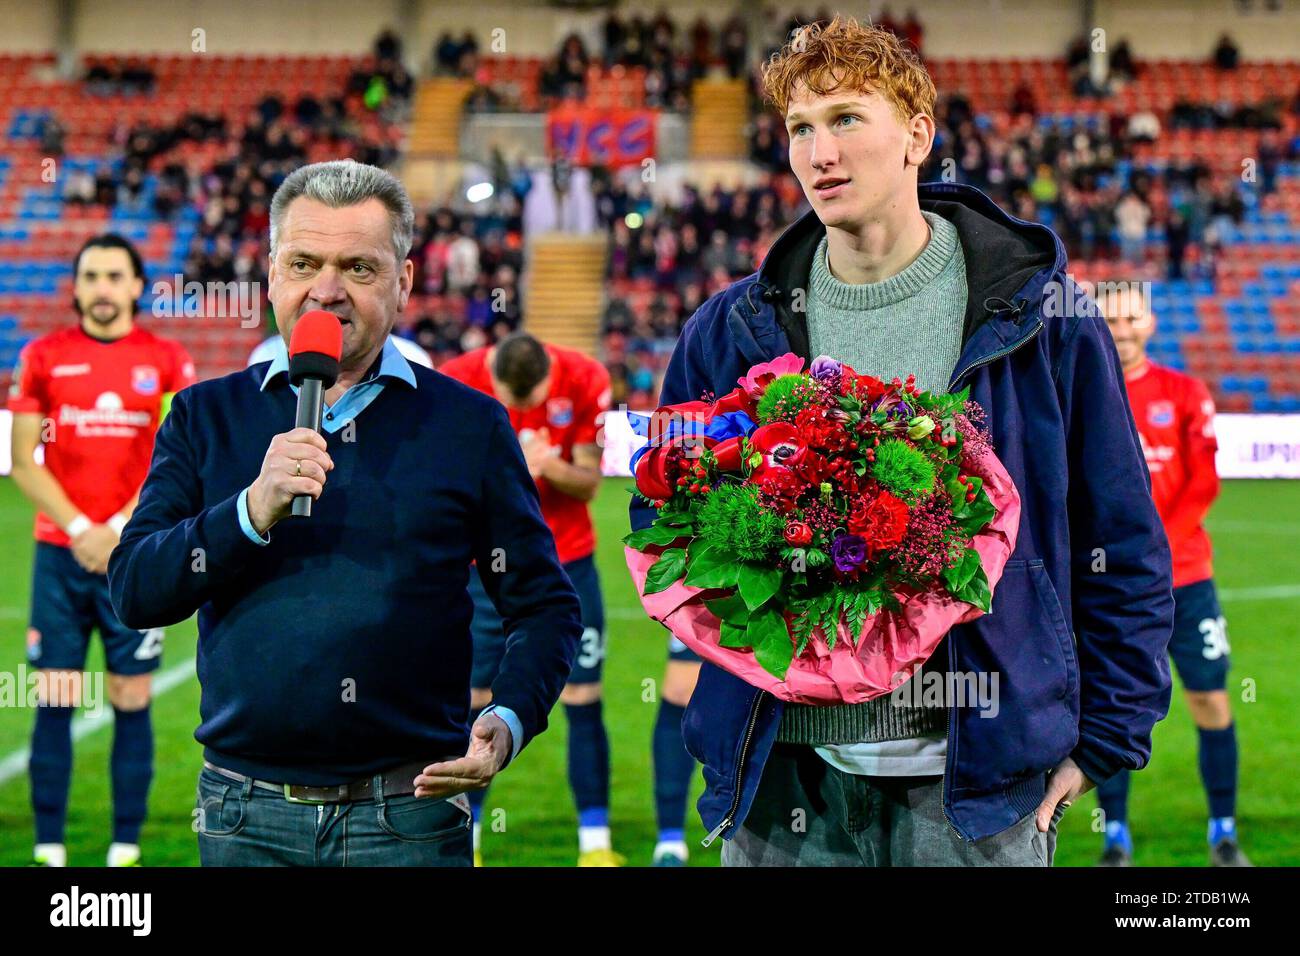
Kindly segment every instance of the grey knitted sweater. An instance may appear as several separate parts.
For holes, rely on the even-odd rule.
[[[878,283],[846,284],[831,273],[827,257],[827,240],[823,238],[814,255],[807,297],[808,324],[811,356],[826,355],[847,363],[858,372],[888,379],[915,374],[918,389],[945,392],[960,353],[967,298],[965,262],[956,228],[943,217],[924,211],[932,236],[920,255],[901,272]],[[946,725],[944,708],[896,706],[891,694],[863,704],[819,707],[791,704],[786,705],[777,740],[787,742],[821,745],[905,739],[942,731]],[[905,700],[913,700],[910,686],[904,685]],[[942,664],[927,664],[926,670],[942,670]]]

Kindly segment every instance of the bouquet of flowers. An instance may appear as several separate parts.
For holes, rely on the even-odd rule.
[[[807,703],[860,703],[900,685],[931,654],[948,629],[988,611],[996,583],[1015,544],[1021,502],[1014,485],[991,448],[981,409],[964,390],[956,395],[919,392],[913,378],[884,382],[823,355],[805,371],[800,357],[788,354],[750,369],[736,390],[718,399],[666,406],[632,424],[650,440],[632,458],[637,494],[658,509],[653,525],[625,537],[627,562],[646,611],[700,655],[785,700]]]

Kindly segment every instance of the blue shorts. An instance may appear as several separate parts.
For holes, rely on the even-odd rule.
[[[606,640],[603,601],[593,555],[563,564],[580,600],[584,631],[568,681],[571,685],[600,682],[606,650]],[[470,569],[469,592],[475,608],[471,628],[473,640],[473,658],[471,687],[481,689],[490,688],[498,672],[506,647],[506,637],[501,619],[483,586],[476,566]]]
[[[1226,623],[1218,602],[1213,580],[1207,579],[1173,589],[1175,604],[1175,622],[1168,650],[1186,690],[1196,691],[1225,690],[1230,665]]]
[[[45,669],[84,670],[91,631],[97,628],[104,645],[107,672],[121,675],[138,675],[153,672],[160,666],[164,634],[162,627],[140,630],[128,628],[119,621],[111,605],[107,576],[90,573],[77,563],[69,548],[38,541],[35,546],[27,656],[33,666]]]

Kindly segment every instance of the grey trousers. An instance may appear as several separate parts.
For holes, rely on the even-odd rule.
[[[722,849],[723,866],[1050,866],[1055,852],[1057,823],[1064,811],[1058,804],[1047,833],[1038,832],[1033,813],[1002,832],[976,842],[961,839],[943,814],[943,776],[899,777],[853,775],[829,766],[810,745],[775,743],[748,817]]]

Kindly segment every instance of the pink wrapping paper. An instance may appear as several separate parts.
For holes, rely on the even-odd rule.
[[[778,680],[758,663],[752,650],[719,646],[720,623],[703,602],[729,594],[731,589],[702,589],[686,585],[680,580],[663,591],[645,596],[643,592],[647,574],[663,549],[642,552],[625,546],[626,561],[647,614],[705,659],[788,702],[822,705],[863,702],[882,695],[908,680],[915,667],[926,661],[951,627],[979,617],[985,612],[942,591],[898,596],[903,605],[899,612],[881,612],[865,619],[859,642],[851,642],[849,628],[841,619],[834,649],[828,648],[822,628],[816,629],[803,653],[794,658],[784,680]],[[993,591],[1016,544],[1021,506],[1017,489],[997,457],[990,452],[978,461],[968,462],[968,472],[984,478],[984,487],[997,512],[989,527],[971,540],[978,553]]]

